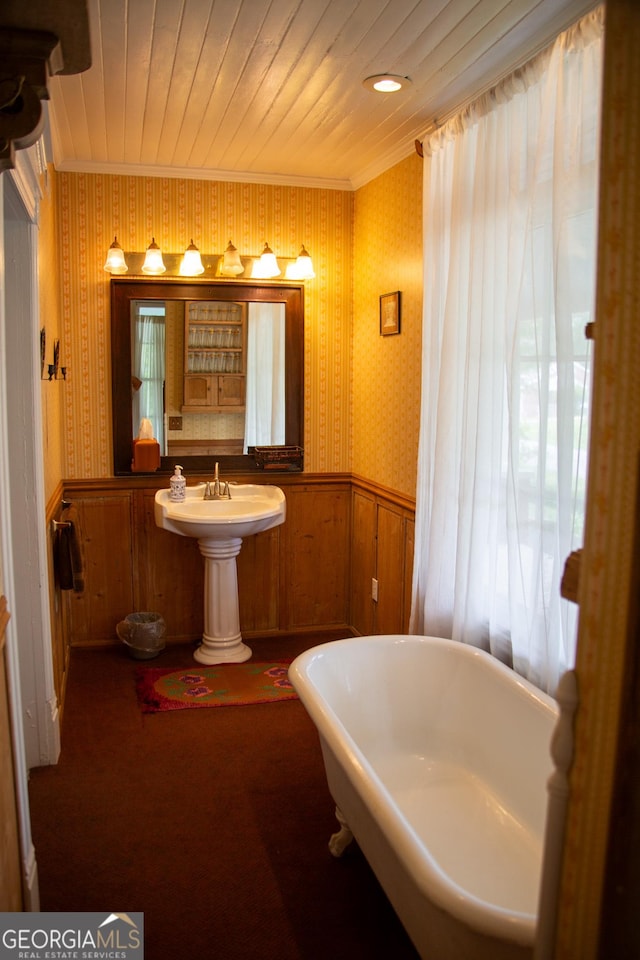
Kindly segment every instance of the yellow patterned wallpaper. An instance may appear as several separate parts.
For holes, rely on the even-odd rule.
[[[55,192],[56,180],[53,171],[49,170],[47,178],[42,185],[43,195],[39,205],[38,272],[38,292],[40,311],[40,329],[44,328],[46,337],[45,365],[53,361],[53,344],[55,339],[62,339],[59,305],[59,272],[57,263],[56,206]],[[40,382],[43,430],[43,456],[45,495],[47,503],[53,494],[65,473],[64,402],[66,383],[62,380],[52,381],[44,380]]]
[[[58,173],[55,177],[57,189],[57,226],[60,266],[60,303],[63,320],[62,355],[69,372],[65,392],[64,426],[65,444],[64,476],[70,479],[112,476],[110,382],[109,276],[102,270],[106,252],[115,234],[125,250],[145,250],[153,236],[165,252],[181,252],[192,238],[203,253],[221,253],[231,238],[243,255],[259,254],[266,240],[280,256],[296,256],[303,242],[315,260],[316,279],[305,284],[305,470],[325,472],[344,471],[350,469],[350,353],[351,347],[353,194],[346,191],[252,184],[88,174]]]
[[[420,405],[422,298],[422,160],[415,153],[357,191],[355,202],[353,351],[351,448],[353,473],[410,496],[415,496]],[[401,292],[401,331],[399,335],[379,336],[379,296],[394,291]]]

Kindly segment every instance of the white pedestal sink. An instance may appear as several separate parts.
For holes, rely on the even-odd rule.
[[[157,526],[179,535],[196,538],[205,563],[204,612],[204,630],[201,646],[194,652],[194,659],[203,664],[246,661],[251,657],[251,649],[242,641],[239,619],[236,558],[241,548],[243,538],[263,531],[283,523],[286,515],[286,503],[283,491],[276,486],[255,484],[230,484],[230,499],[204,500],[205,483],[191,487],[187,487],[185,501],[177,502],[170,500],[170,489],[159,490],[155,495],[154,513]]]

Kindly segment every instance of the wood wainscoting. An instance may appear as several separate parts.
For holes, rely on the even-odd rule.
[[[87,646],[117,642],[116,624],[131,612],[157,611],[165,618],[168,642],[185,642],[197,639],[203,631],[203,562],[195,540],[176,536],[155,526],[153,497],[166,478],[145,476],[127,478],[69,481],[64,484],[64,497],[77,507],[85,568],[85,589],[81,594],[67,590],[70,644]],[[241,630],[246,637],[323,629],[350,628],[350,581],[351,477],[331,474],[280,474],[276,477],[252,474],[251,482],[275,483],[284,489],[288,506],[285,524],[246,540],[237,559]],[[203,481],[205,476],[189,476],[188,484]]]
[[[287,513],[285,524],[245,540],[237,560],[241,630],[246,637],[343,630],[349,634],[408,633],[411,596],[415,506],[414,500],[351,474],[253,474],[249,477],[233,476],[235,480],[278,484],[286,493]],[[85,589],[81,594],[66,590],[61,604],[58,591],[52,603],[55,642],[56,688],[62,709],[68,647],[118,644],[115,625],[131,612],[158,611],[167,622],[167,642],[192,642],[201,636],[203,628],[203,562],[195,540],[176,536],[155,526],[154,495],[169,478],[137,475],[130,478],[66,481],[59,495],[77,507],[85,570]],[[372,579],[378,581],[378,600],[372,598]],[[205,476],[188,476],[189,485],[204,480]]]
[[[350,551],[351,588],[350,593],[350,626],[360,635],[408,633],[411,599],[415,521],[415,501],[359,477],[352,477],[352,529]],[[373,597],[372,582],[377,579],[377,601]]]
[[[69,662],[71,637],[68,619],[68,605],[65,601],[56,575],[54,555],[57,534],[52,523],[59,520],[62,512],[63,485],[61,481],[48,502],[46,510],[47,536],[47,561],[49,577],[49,603],[52,644],[52,656],[54,687],[60,714],[62,714]]]

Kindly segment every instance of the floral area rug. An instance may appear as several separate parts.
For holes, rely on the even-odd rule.
[[[297,695],[288,678],[288,662],[277,661],[265,662],[252,661],[239,664],[221,664],[213,666],[196,665],[194,669],[175,669],[139,667],[136,672],[136,690],[139,704],[143,713],[155,713],[182,709],[254,704],[297,699]]]

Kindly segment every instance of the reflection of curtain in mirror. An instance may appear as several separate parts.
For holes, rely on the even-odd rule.
[[[280,303],[250,303],[248,307],[247,346],[246,411],[244,442],[244,453],[251,446],[276,445],[285,443],[285,305]]]
[[[164,433],[164,367],[165,333],[164,307],[139,305],[136,309],[132,375],[134,380],[132,401],[133,437],[138,436],[141,418],[147,418],[152,422],[154,437],[159,442],[161,453],[165,454]],[[140,386],[136,389],[139,380]]]

